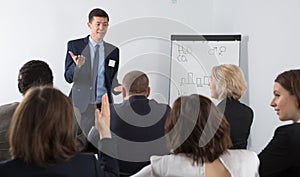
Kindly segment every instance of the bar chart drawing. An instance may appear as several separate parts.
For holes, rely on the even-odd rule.
[[[187,79],[186,77],[182,77],[180,80],[180,84],[179,84],[180,86],[189,85],[196,85],[196,87],[201,87],[209,85],[210,79],[210,77],[208,76],[203,76],[202,78],[200,77],[195,77],[195,80],[194,77],[194,73],[192,72],[188,72],[187,75]]]

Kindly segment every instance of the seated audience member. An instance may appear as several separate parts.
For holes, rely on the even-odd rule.
[[[88,153],[78,153],[78,149],[74,135],[74,114],[72,101],[60,91],[51,87],[32,87],[26,93],[23,100],[17,107],[12,119],[9,131],[9,135],[10,151],[13,159],[0,162],[0,172],[1,176],[10,177],[23,176],[21,177],[38,176],[61,176],[84,177],[102,177],[107,176],[111,177],[119,175],[117,161],[101,152],[101,156],[97,159],[94,154]],[[100,133],[99,146],[107,152],[108,149],[116,149],[115,144],[113,144],[109,127],[110,116],[108,98],[106,94],[102,99],[104,108],[100,111],[95,112],[96,116],[95,123],[97,129]]]
[[[300,112],[300,69],[296,70],[292,70],[286,71],[278,75],[275,81],[273,89],[274,98],[272,100],[270,104],[273,107],[281,121],[292,121],[291,124],[281,126],[276,129],[274,135],[272,139],[269,143],[258,156],[260,160],[260,165],[259,172],[261,177],[300,177],[300,165],[299,161],[300,157]]]
[[[229,150],[232,144],[231,143],[229,131],[229,125],[224,116],[211,100],[203,96],[194,94],[189,96],[183,96],[176,99],[166,121],[165,128],[168,146],[172,153],[170,155],[160,156],[151,156],[151,165],[145,167],[132,177],[173,177],[177,176],[198,177],[258,177],[258,173],[259,161],[257,155],[253,152],[246,150]]]
[[[152,99],[147,98],[150,94],[149,80],[146,74],[140,71],[130,71],[124,77],[122,83],[122,94],[124,101],[120,104],[111,104],[111,130],[115,135],[114,137],[118,143],[118,154],[120,174],[125,176],[134,174],[150,163],[150,155],[163,155],[167,153],[166,143],[164,137],[164,126],[167,115],[171,108],[166,104],[161,104]],[[91,129],[88,139],[92,141],[93,137],[97,137]]]
[[[52,72],[48,64],[43,61],[37,60],[31,60],[23,65],[19,71],[18,80],[18,89],[23,96],[29,88],[33,86],[53,86],[53,77]],[[0,160],[5,160],[10,158],[8,137],[7,135],[12,116],[15,110],[19,103],[15,101],[15,103],[8,104],[0,106]],[[78,145],[82,146],[86,146],[86,139],[78,125],[76,120],[75,122],[76,127],[75,130],[75,134]],[[80,119],[81,115],[78,109],[74,109],[76,119]]]
[[[230,126],[230,135],[233,145],[230,149],[247,149],[247,143],[250,132],[251,127],[253,120],[253,113],[252,109],[248,106],[240,102],[239,100],[244,94],[247,88],[247,84],[242,71],[238,66],[231,64],[223,64],[218,66],[213,67],[211,74],[211,81],[209,84],[211,91],[211,97],[216,99],[221,102],[218,105],[218,106],[224,114]]]

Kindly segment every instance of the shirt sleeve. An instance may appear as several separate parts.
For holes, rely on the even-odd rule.
[[[73,60],[69,53],[69,51],[75,52],[73,50],[73,48],[71,42],[69,41],[67,45],[67,51],[65,61],[65,71],[64,75],[65,79],[68,83],[72,83],[73,81],[73,77],[76,66],[76,65]]]

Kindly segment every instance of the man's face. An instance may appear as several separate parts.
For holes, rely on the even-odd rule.
[[[96,41],[97,43],[102,42],[103,39],[107,31],[108,27],[108,19],[105,17],[95,17],[94,15],[92,22],[88,22],[88,26],[91,30],[91,35],[92,39]]]

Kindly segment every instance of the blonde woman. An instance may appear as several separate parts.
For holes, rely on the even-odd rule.
[[[242,71],[240,67],[232,64],[223,64],[212,68],[211,77],[211,81],[209,84],[211,91],[211,97],[221,102],[218,105],[218,106],[224,114],[226,118],[230,125],[230,135],[233,145],[230,149],[247,149],[247,143],[250,132],[251,127],[253,120],[253,110],[248,106],[240,102],[239,100],[244,94],[247,88],[247,84]]]

